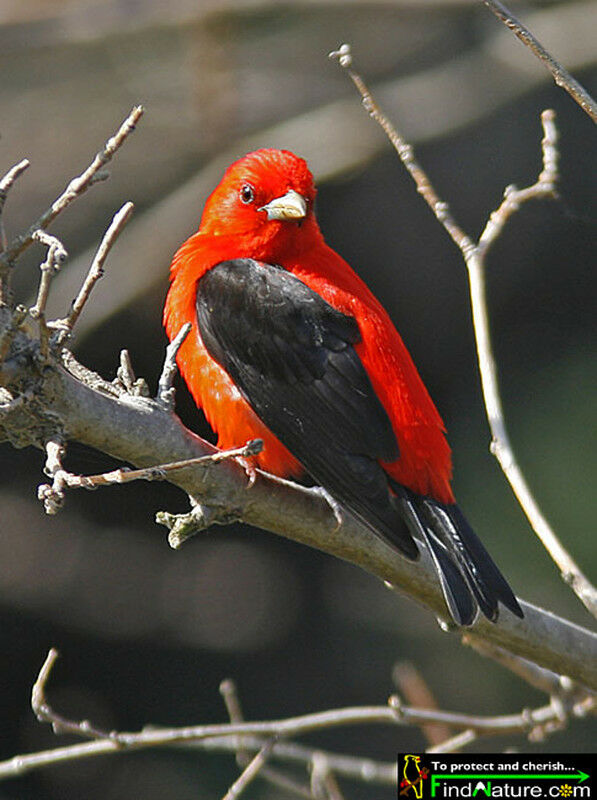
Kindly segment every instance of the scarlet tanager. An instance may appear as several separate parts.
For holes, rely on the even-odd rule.
[[[171,268],[171,282],[164,309],[164,325],[171,340],[186,322],[193,326],[178,354],[178,365],[195,401],[218,436],[219,448],[237,447],[254,438],[263,439],[263,451],[255,457],[257,467],[281,477],[297,477],[307,472],[340,505],[411,561],[420,555],[416,539],[428,545],[451,616],[460,625],[472,624],[478,607],[490,621],[498,620],[498,601],[519,617],[524,616],[511,589],[456,504],[451,488],[451,456],[441,419],[399,335],[384,308],[348,264],[325,243],[314,213],[315,187],[306,161],[285,150],[261,149],[233,163],[206,202],[199,229],[176,251]]]

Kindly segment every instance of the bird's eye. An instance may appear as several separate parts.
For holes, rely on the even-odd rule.
[[[250,184],[246,183],[241,188],[240,193],[240,197],[241,201],[245,204],[249,204],[253,202],[255,197],[253,188]]]

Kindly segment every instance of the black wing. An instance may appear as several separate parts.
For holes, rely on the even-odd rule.
[[[400,455],[391,424],[353,345],[361,341],[357,320],[334,309],[322,297],[284,269],[250,259],[220,262],[198,281],[196,307],[199,330],[207,351],[226,371],[259,417],[311,474],[330,494],[375,532],[409,558],[416,559],[419,551],[388,490],[387,477],[377,460],[393,461]]]

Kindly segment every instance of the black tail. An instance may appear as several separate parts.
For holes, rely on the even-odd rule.
[[[418,496],[398,486],[394,486],[397,496],[396,501],[412,535],[425,541],[431,553],[449,612],[458,625],[470,625],[474,621],[477,606],[490,621],[495,622],[498,617],[498,603],[500,602],[514,614],[522,619],[523,613],[510,587],[457,505],[445,505],[428,497]]]

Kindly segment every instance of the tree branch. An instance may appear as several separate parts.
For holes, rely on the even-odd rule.
[[[73,302],[68,316],[63,320],[59,320],[54,323],[54,327],[60,328],[66,336],[70,335],[95,285],[104,275],[103,267],[107,257],[114,243],[131,216],[134,208],[133,202],[126,202],[114,216],[102,239],[83,284],[77,296]]]
[[[548,52],[528,28],[510,12],[508,8],[497,0],[483,0],[484,4],[491,10],[494,15],[521,40],[547,68],[551,73],[556,84],[567,91],[584,111],[590,116],[593,122],[597,123],[597,103],[582,85]]]
[[[441,617],[448,616],[432,565],[425,551],[417,563],[408,562],[346,513],[341,526],[326,501],[318,492],[258,472],[249,481],[244,467],[232,460],[214,462],[216,449],[192,434],[160,403],[143,396],[128,394],[123,383],[110,384],[77,362],[70,352],[53,341],[47,358],[40,356],[40,341],[22,327],[22,310],[5,305],[0,306],[0,386],[4,387],[0,425],[0,437],[22,445],[33,444],[44,449],[50,440],[60,444],[72,438],[144,470],[185,460],[185,467],[168,472],[168,479],[185,491],[196,505],[195,530],[208,522],[238,519],[324,551],[357,565],[396,587]],[[481,618],[473,627],[474,635],[557,673],[567,674],[575,680],[597,690],[597,637],[588,631],[524,602],[525,620],[518,620],[504,611],[497,626]],[[112,154],[127,136],[141,111],[137,108],[84,174],[70,183],[71,187],[42,219],[46,226],[61,207],[91,183],[100,162]],[[439,200],[433,202],[437,216],[446,220],[447,209]],[[12,248],[15,254],[26,246],[27,236]],[[402,149],[413,167],[412,150],[405,145]],[[130,383],[129,364],[123,375]],[[428,180],[421,190],[432,191]],[[41,227],[39,220],[29,238]],[[208,461],[193,462],[210,455]]]
[[[233,721],[221,724],[199,725],[172,728],[148,727],[139,732],[103,732],[87,720],[80,722],[71,720],[55,712],[46,699],[46,686],[58,653],[52,648],[46,659],[32,690],[32,707],[39,720],[51,724],[56,733],[71,733],[94,741],[34,753],[20,755],[0,763],[0,780],[11,778],[57,763],[128,751],[160,747],[189,746],[204,749],[243,752],[257,752],[259,757],[252,760],[234,785],[242,789],[259,770],[263,770],[266,757],[270,756],[309,764],[324,759],[328,771],[367,782],[396,785],[395,764],[385,764],[355,757],[323,752],[279,739],[345,726],[380,724],[394,726],[412,725],[423,726],[433,722],[465,730],[448,741],[452,750],[480,735],[501,735],[507,733],[525,733],[531,738],[561,730],[569,716],[581,717],[594,711],[596,702],[594,695],[585,695],[583,699],[568,706],[554,702],[533,710],[525,709],[517,715],[482,716],[418,708],[404,704],[395,696],[390,697],[388,705],[336,709],[273,721],[257,722]],[[227,705],[233,717],[241,713],[228,698]]]
[[[17,236],[7,249],[0,255],[0,276],[4,274],[7,268],[32,242],[37,231],[46,229],[56,217],[91,186],[95,183],[106,178],[108,174],[100,171],[109,162],[134,130],[144,111],[143,106],[136,106],[131,111],[118,130],[106,143],[83,173],[71,180],[66,188],[53,203],[25,233]]]
[[[462,253],[467,269],[469,280],[473,322],[484,401],[492,439],[490,450],[496,457],[515,495],[531,526],[561,571],[562,577],[592,614],[597,617],[597,592],[559,541],[555,533],[543,515],[515,458],[506,428],[490,334],[485,288],[485,257],[509,218],[525,202],[534,198],[554,198],[557,178],[557,136],[553,111],[547,110],[542,113],[543,135],[542,143],[543,165],[537,180],[532,186],[518,191],[513,185],[506,188],[503,201],[497,210],[491,214],[478,243],[474,243],[453,218],[447,203],[440,199],[425,172],[416,159],[412,148],[402,137],[375,101],[360,75],[352,69],[352,57],[349,45],[345,44],[331,54],[348,73],[360,94],[365,108],[373,119],[382,127],[414,181],[419,192]]]
[[[339,557],[361,567],[392,585],[441,616],[447,614],[430,559],[424,551],[418,562],[407,562],[366,528],[346,515],[340,528],[326,500],[312,490],[257,471],[255,482],[250,486],[244,468],[232,459],[218,463],[204,462],[170,473],[168,480],[182,489],[198,503],[207,505],[225,519],[236,518]],[[87,385],[62,366],[44,370],[44,379],[35,401],[27,402],[36,422],[28,432],[34,443],[45,429],[45,414],[61,421],[67,436],[141,468],[218,453],[216,449],[183,427],[180,421],[149,398],[108,394],[100,383],[96,386]],[[480,618],[472,629],[478,636],[539,664],[555,672],[565,674],[597,691],[597,635],[522,601],[525,617],[522,621],[504,612],[497,625]],[[27,371],[17,371],[16,379],[27,383]],[[76,362],[70,354],[68,364]],[[43,413],[37,409],[41,401]],[[6,426],[10,418],[1,423]]]

